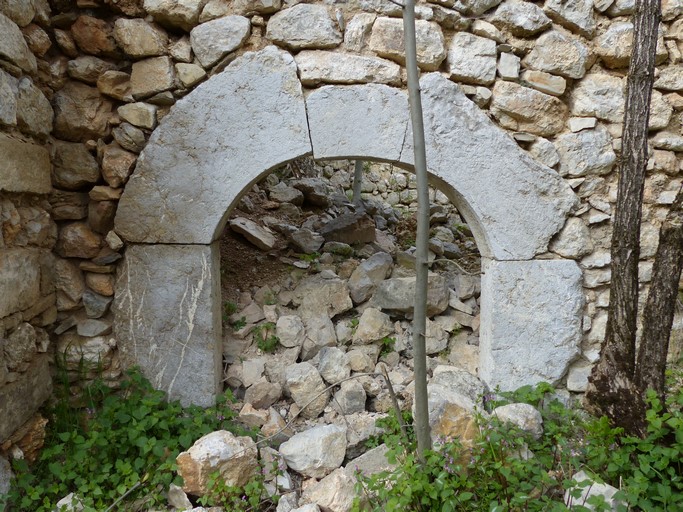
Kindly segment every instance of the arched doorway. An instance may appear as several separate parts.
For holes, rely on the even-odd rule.
[[[272,46],[258,52],[245,54],[178,103],[153,134],[122,197],[116,219],[116,230],[128,243],[125,260],[118,275],[115,306],[115,327],[124,364],[138,364],[157,387],[186,403],[209,404],[219,388],[221,372],[220,284],[217,243],[231,208],[254,183],[271,170],[295,158],[312,154],[315,159],[370,159],[390,162],[411,169],[412,156],[407,94],[403,90],[376,84],[322,87],[305,93],[298,79],[292,56]],[[436,72],[421,78],[428,161],[432,180],[459,209],[471,227],[483,258],[480,376],[491,385],[507,389],[534,382],[559,379],[579,350],[583,299],[580,269],[574,261],[544,257],[549,239],[561,229],[577,197],[554,171],[533,161],[504,131],[494,125],[454,84]]]

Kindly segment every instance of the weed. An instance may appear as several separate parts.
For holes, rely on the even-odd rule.
[[[234,331],[238,331],[244,327],[246,326],[246,317],[241,317],[241,318],[235,321],[231,324],[231,326]]]
[[[379,353],[380,357],[385,355],[393,351],[397,340],[393,337],[386,336],[380,340],[380,351]]]
[[[254,330],[254,337],[258,348],[266,353],[273,353],[279,345],[279,337],[274,334],[275,324],[272,322],[267,322],[257,326]]]

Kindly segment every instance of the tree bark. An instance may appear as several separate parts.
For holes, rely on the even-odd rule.
[[[416,51],[415,12],[415,0],[405,0],[403,11],[404,39],[411,120],[413,132],[414,164],[417,181],[418,203],[416,245],[416,281],[413,324],[413,334],[415,389],[415,426],[417,442],[417,453],[419,460],[424,461],[424,452],[432,448],[429,422],[425,336],[428,274],[429,203],[425,143],[423,120]]]
[[[633,47],[628,76],[619,183],[612,234],[610,299],[605,339],[600,362],[594,367],[586,397],[592,408],[606,415],[616,424],[631,432],[640,431],[644,421],[643,396],[634,384],[636,361],[635,353],[638,304],[638,266],[640,250],[639,242],[645,170],[648,157],[648,128],[650,104],[654,76],[657,35],[660,18],[660,0],[637,0],[635,5]]]
[[[659,243],[655,259],[649,293],[643,314],[643,326],[635,377],[636,386],[642,390],[653,389],[663,399],[665,391],[665,371],[667,354],[683,264],[683,187],[681,187],[671,208],[664,221],[660,230]]]

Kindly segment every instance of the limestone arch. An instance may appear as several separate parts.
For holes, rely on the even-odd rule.
[[[154,384],[185,403],[210,404],[221,382],[220,273],[217,241],[233,204],[265,173],[295,158],[311,154],[316,159],[366,159],[386,161],[412,169],[412,144],[406,91],[379,84],[325,86],[306,93],[298,79],[295,61],[289,54],[272,46],[244,55],[178,102],[152,135],[120,200],[115,229],[129,244],[118,275],[115,302],[115,328],[124,365],[139,364]],[[581,272],[574,261],[540,259],[551,237],[560,230],[577,199],[566,183],[553,171],[535,162],[503,131],[494,125],[454,84],[437,73],[426,74],[421,80],[427,139],[427,155],[431,176],[461,211],[472,229],[485,262],[482,286],[481,375],[489,384],[509,388],[542,380],[558,380],[577,353],[581,335],[580,315],[582,307]],[[553,311],[553,321],[538,313],[540,307]],[[543,339],[532,338],[542,332]]]

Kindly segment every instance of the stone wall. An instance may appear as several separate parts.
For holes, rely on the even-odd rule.
[[[0,354],[0,399],[5,409],[35,380],[46,383],[42,352],[47,351],[46,327],[53,345],[61,347],[72,370],[83,360],[101,364],[106,377],[115,380],[119,371],[110,308],[114,290],[114,275],[125,244],[113,229],[118,201],[147,140],[176,101],[229,66],[237,56],[274,44],[293,54],[300,81],[309,91],[325,84],[382,84],[405,89],[399,7],[387,0],[358,0],[303,4],[266,0],[52,0],[0,0],[0,183],[0,212],[3,228],[0,243],[0,332],[4,347]],[[568,373],[567,386],[573,391],[583,391],[590,365],[596,361],[604,331],[608,299],[610,219],[616,196],[615,163],[620,150],[625,78],[632,35],[632,1],[533,2],[506,0],[437,0],[418,4],[418,61],[423,71],[438,71],[451,80],[537,161],[557,171],[581,199],[562,231],[551,241],[547,256],[576,260],[582,268],[585,297],[582,354]],[[679,0],[663,1],[663,17],[651,121],[652,156],[645,190],[641,281],[646,292],[660,224],[681,183],[683,84],[683,3]],[[473,175],[487,155],[470,155]],[[45,393],[26,406],[33,412]],[[0,442],[9,434],[0,428]]]

